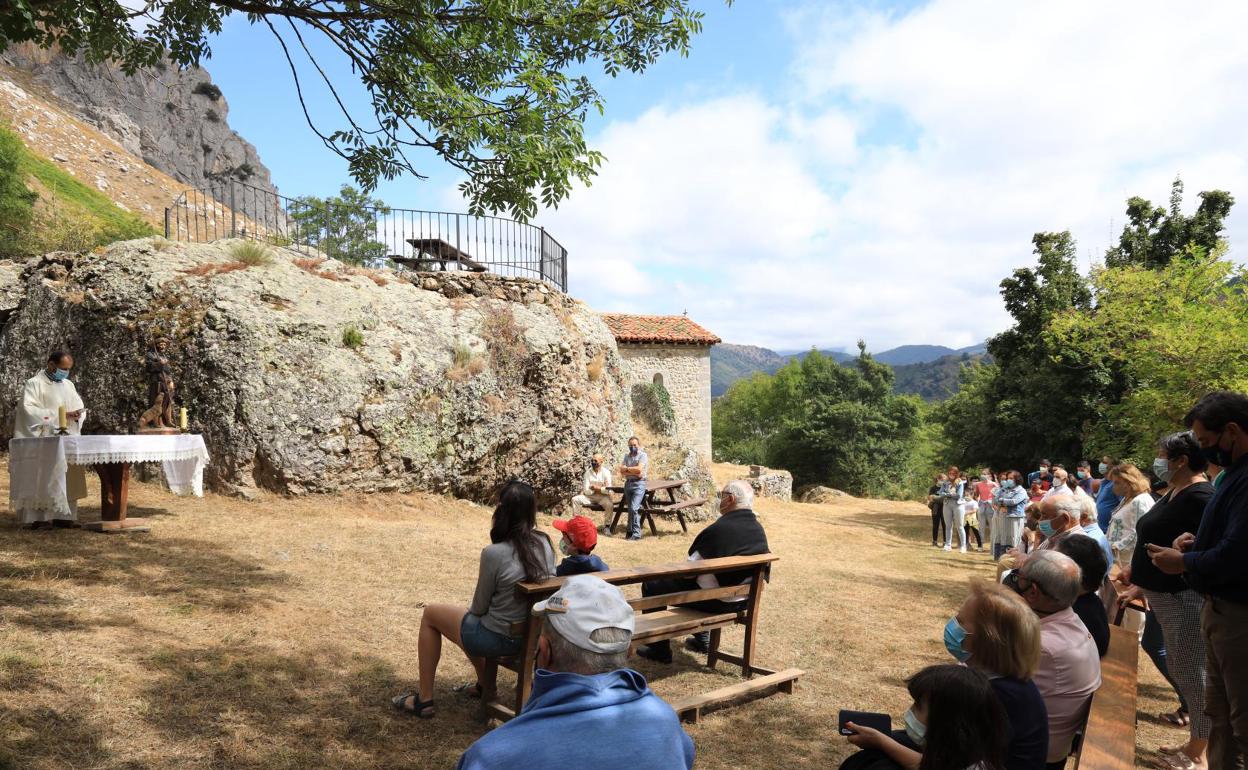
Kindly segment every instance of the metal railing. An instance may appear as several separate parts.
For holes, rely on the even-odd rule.
[[[208,242],[225,238],[247,238],[306,253],[325,255],[351,264],[407,268],[414,264],[421,269],[464,269],[466,263],[444,258],[447,253],[458,253],[496,274],[541,280],[565,293],[567,286],[567,251],[542,228],[500,217],[368,206],[328,206],[319,202],[288,198],[269,190],[238,182],[225,182],[207,187],[186,190],[165,211],[165,237],[175,241]],[[419,252],[410,242],[419,241],[427,245],[441,241],[442,257]],[[406,260],[410,265],[394,262],[395,258]]]

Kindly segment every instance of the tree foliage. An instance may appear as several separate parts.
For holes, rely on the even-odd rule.
[[[290,209],[289,217],[300,243],[316,248],[331,257],[347,263],[365,265],[379,264],[386,258],[387,245],[377,240],[377,218],[387,215],[390,211],[383,201],[371,198],[349,185],[343,185],[338,196],[323,198],[312,196],[302,196],[296,199]]]
[[[1181,429],[1182,417],[1195,401],[1212,389],[1229,389],[1248,393],[1248,300],[1243,283],[1248,274],[1225,258],[1225,245],[1210,255],[1190,245],[1180,258],[1154,270],[1136,265],[1095,271],[1092,280],[1096,309],[1065,313],[1054,319],[1050,332],[1059,342],[1058,351],[1079,351],[1076,359],[1059,352],[1059,363],[1115,372],[1123,385],[1120,395],[1099,405],[1097,419],[1089,425],[1086,440],[1107,453],[1150,463],[1161,435]]]
[[[903,477],[914,456],[914,439],[920,426],[921,402],[916,397],[894,395],[891,368],[874,360],[861,342],[855,367],[843,366],[816,351],[781,368],[775,375],[757,374],[732,386],[715,404],[712,424],[715,455],[722,459],[789,469],[797,482],[829,484],[854,494],[905,496],[908,492]]]
[[[1177,256],[1196,253],[1210,254],[1215,249],[1234,201],[1230,193],[1222,190],[1203,191],[1198,195],[1200,202],[1194,215],[1188,216],[1182,213],[1183,182],[1177,177],[1172,185],[1168,208],[1156,207],[1149,201],[1138,196],[1130,198],[1127,203],[1128,224],[1124,227],[1118,246],[1109,249],[1106,255],[1106,266],[1113,267],[1136,265],[1148,268],[1163,268]]]
[[[596,62],[607,76],[644,70],[666,52],[687,53],[691,37],[701,30],[702,14],[691,9],[687,0],[365,0],[341,3],[288,0],[152,0],[138,4],[121,0],[0,0],[0,51],[9,43],[29,41],[46,48],[57,44],[70,54],[84,52],[91,61],[116,60],[129,74],[170,57],[178,66],[191,67],[210,57],[209,36],[220,32],[226,17],[236,12],[269,30],[283,50],[302,103],[309,88],[327,92],[343,114],[336,127],[318,127],[304,103],[305,118],[327,146],[348,161],[351,175],[366,192],[403,172],[422,176],[408,154],[429,149],[468,176],[461,186],[475,213],[506,210],[522,220],[535,214],[538,200],[551,207],[567,196],[575,179],[588,184],[603,156],[585,145],[583,125],[589,110],[603,111],[604,102],[586,74]],[[373,115],[354,114],[343,83],[334,83],[326,47],[351,67],[368,97]]]

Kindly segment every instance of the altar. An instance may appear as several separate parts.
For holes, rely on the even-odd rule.
[[[128,489],[131,465],[135,463],[160,463],[166,483],[173,494],[203,496],[203,470],[210,459],[202,436],[197,434],[147,434],[143,435],[64,435],[35,438],[15,438],[9,442],[10,503],[15,511],[19,506],[69,514],[65,476],[69,465],[91,466],[101,481],[101,522],[85,525],[89,529],[106,532],[148,531],[145,519],[127,519]]]

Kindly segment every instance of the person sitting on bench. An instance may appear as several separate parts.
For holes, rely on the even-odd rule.
[[[1041,659],[1033,679],[1044,700],[1049,722],[1049,745],[1047,760],[1049,770],[1060,770],[1070,753],[1074,737],[1085,721],[1091,696],[1101,685],[1100,661],[1095,643],[1087,629],[1071,608],[1081,591],[1081,572],[1077,564],[1064,554],[1051,549],[1033,552],[1024,565],[1013,573],[1007,581],[1023,598],[1039,617],[1041,628]]]
[[[569,577],[557,593],[533,606],[533,614],[545,617],[537,648],[537,667],[530,697],[521,714],[476,741],[461,757],[455,770],[508,770],[521,767],[548,768],[577,766],[599,770],[691,770],[696,750],[672,708],[649,689],[644,676],[626,667],[628,650],[635,627],[635,613],[619,589],[590,574]]]
[[[605,459],[602,454],[596,453],[591,457],[591,465],[584,475],[582,492],[572,498],[571,502],[580,509],[596,504],[604,510],[604,529],[609,526],[614,506],[614,502],[609,489],[612,485],[612,475],[610,469],[605,466]]]
[[[1082,538],[1065,538],[1056,549],[1069,557],[1081,568],[1081,592],[1071,608],[1084,624],[1095,642],[1099,657],[1103,658],[1108,650],[1110,639],[1110,624],[1104,603],[1097,594],[1107,574],[1108,566],[1100,545],[1092,537]]]
[[[561,577],[609,570],[608,565],[592,552],[597,543],[597,529],[591,520],[584,516],[575,516],[568,520],[556,519],[552,522],[555,529],[563,533],[559,546],[560,551],[566,556],[556,569],[556,576]]]
[[[477,683],[456,689],[479,697],[484,658],[513,657],[522,651],[522,639],[509,635],[511,625],[525,619],[528,606],[517,597],[515,586],[520,581],[536,582],[551,577],[555,569],[553,548],[548,535],[536,529],[536,498],[531,485],[521,481],[511,481],[503,489],[493,515],[490,537],[492,543],[481,552],[478,581],[471,606],[467,608],[448,604],[430,604],[424,608],[417,640],[419,687],[418,692],[406,692],[391,699],[395,707],[422,718],[434,717],[433,686],[444,638],[461,647],[476,671]]]
[[[770,553],[765,531],[753,509],[753,489],[747,481],[735,480],[725,485],[719,496],[720,518],[701,532],[694,540],[688,551],[690,561],[736,556],[750,556]],[[751,571],[701,575],[696,578],[671,578],[644,582],[642,588],[643,597],[747,583],[751,578]],[[737,597],[723,600],[715,599],[693,602],[683,606],[714,613],[733,612],[742,607],[746,597]],[[660,663],[671,663],[672,657],[669,639],[637,647],[637,654]],[[696,652],[707,652],[709,648],[709,631],[691,636],[685,646]],[[764,577],[769,580],[769,564]]]

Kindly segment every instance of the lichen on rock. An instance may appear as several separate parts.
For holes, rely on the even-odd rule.
[[[130,432],[145,405],[142,360],[145,347],[155,336],[169,336],[180,402],[190,411],[193,429],[203,432],[213,458],[205,477],[212,488],[239,493],[428,490],[486,502],[511,477],[528,479],[546,505],[578,488],[585,458],[595,451],[615,454],[629,433],[630,404],[615,341],[599,317],[584,305],[535,281],[492,275],[372,274],[326,259],[311,271],[297,264],[302,256],[276,248],[271,265],[243,266],[231,257],[231,243],[163,245],[148,239],[118,243],[92,254],[51,254],[0,272],[0,313],[9,317],[0,334],[0,435],[8,438],[19,388],[53,347],[66,346],[76,355],[75,381],[89,408],[88,432]],[[465,350],[480,362],[468,376],[448,376]],[[357,344],[343,344],[348,327],[358,332]]]

